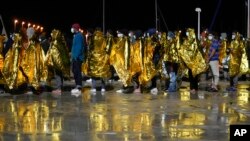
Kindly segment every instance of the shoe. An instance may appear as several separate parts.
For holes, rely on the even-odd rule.
[[[102,88],[101,91],[103,93],[106,91],[105,88]]]
[[[76,96],[77,97],[81,95],[81,90],[77,88],[71,90],[71,95]]]
[[[208,92],[218,92],[218,89],[216,88],[210,88],[209,87]]]
[[[92,93],[96,93],[96,88],[95,90],[94,88],[90,90]]]
[[[154,88],[150,90],[151,94],[155,94],[154,95],[158,93],[158,89],[156,88]]]
[[[120,89],[115,92],[119,93],[123,93],[123,91],[124,90]]]
[[[211,92],[218,92],[218,89],[214,88],[213,89],[212,87]]]
[[[87,81],[86,79],[86,82],[91,83],[92,81],[92,79],[88,79]]]
[[[192,94],[196,94],[198,92],[194,89],[193,89],[189,92]]]
[[[52,91],[52,94],[55,95],[61,95],[61,89],[56,89]]]
[[[0,90],[0,94],[5,94],[5,91],[1,89]]]
[[[32,95],[33,93],[33,91],[29,90],[24,94],[28,95]]]
[[[71,93],[76,93],[74,92],[78,91],[78,88],[75,88],[71,90]]]
[[[227,87],[227,91],[234,92],[238,90],[234,87],[229,87],[228,89]]]
[[[140,88],[138,88],[134,90],[134,93],[140,93]]]

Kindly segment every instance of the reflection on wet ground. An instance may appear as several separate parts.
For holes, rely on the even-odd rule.
[[[187,88],[182,88],[179,92],[173,93],[167,93],[161,92],[157,95],[133,93],[134,94],[120,94],[115,92],[119,85],[113,90],[108,91],[103,94],[98,92],[94,95],[90,93],[90,89],[87,87],[83,89],[83,94],[79,97],[74,97],[67,91],[58,97],[54,97],[48,92],[38,95],[11,95],[7,94],[0,97],[0,141],[35,141],[39,140],[44,141],[81,141],[85,140],[98,141],[134,141],[191,140],[205,141],[214,140],[229,140],[229,125],[234,124],[250,124],[250,118],[249,93],[247,89],[249,85],[244,83],[239,86],[240,89],[236,92],[232,93],[225,92],[223,87],[219,93],[213,93],[201,90],[196,94],[191,94]]]

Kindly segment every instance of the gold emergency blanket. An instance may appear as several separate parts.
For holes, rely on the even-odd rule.
[[[205,61],[205,60],[202,55],[200,51],[199,50],[196,39],[194,38],[187,38],[183,43],[178,51],[179,54],[182,60],[189,69],[191,69],[192,73],[192,74],[194,77],[199,74],[206,71],[208,67],[208,66]],[[191,34],[190,36],[192,36]]]
[[[219,61],[221,65],[222,63],[223,58],[227,57],[226,56],[227,44],[227,40],[225,39],[220,41],[222,42],[221,43],[219,51]]]
[[[176,34],[175,38],[174,38],[171,40],[164,41],[166,42],[163,45],[165,54],[164,52],[164,59],[162,60],[174,63],[178,63],[179,61],[179,57],[177,49],[181,46],[180,45],[179,36],[180,32],[176,32]]]
[[[118,75],[124,86],[127,86],[131,84],[132,74],[131,76],[130,67],[130,54],[129,56],[130,50],[129,41],[127,37],[119,38],[121,37],[117,38],[115,42],[112,47],[110,57],[110,64],[115,68],[116,72]]]
[[[4,78],[2,74],[3,65],[4,61],[3,51],[4,45],[4,43],[3,43],[6,38],[5,36],[0,35],[0,84],[5,84],[5,82]]]
[[[7,84],[10,90],[11,89],[16,88],[24,83],[28,83],[31,84],[36,90],[39,86],[39,81],[42,79],[43,75],[43,68],[44,54],[40,44],[37,43],[33,41],[30,41],[28,47],[25,49],[21,44],[22,37],[18,34],[14,34],[14,41],[13,45],[10,49],[6,55],[6,56],[3,69],[3,74],[5,78]]]
[[[102,32],[100,31],[96,31],[92,36],[90,39],[89,44],[89,50],[87,59],[85,63],[83,63],[83,69],[82,69],[85,75],[92,77],[108,78],[111,77],[110,64],[108,52],[107,52],[109,49],[106,50],[107,45],[106,44],[106,40],[104,37]]]
[[[136,40],[133,44],[130,44],[131,51],[130,56],[131,70],[130,68],[131,74],[132,76],[138,73],[141,73],[142,69],[142,65],[141,60],[142,60],[141,55],[141,51],[143,44],[143,43],[142,39],[140,39]]]
[[[203,49],[203,51],[204,56],[203,54],[204,58],[209,58],[209,52],[211,47],[212,41],[207,39],[206,39],[203,44],[202,51]]]
[[[230,53],[229,70],[229,74],[230,76],[234,76],[242,74],[246,74],[249,70],[248,62],[246,54],[246,50],[244,44],[239,38],[240,37],[236,37],[236,39],[232,41],[231,40],[230,47]]]
[[[142,46],[141,52],[142,72],[139,77],[139,80],[140,84],[144,85],[148,83],[156,74],[157,72],[154,65],[153,60],[153,53],[156,45],[149,36],[148,38],[146,38],[144,42],[144,46]]]
[[[50,44],[50,47],[46,56],[45,63],[47,66],[47,71],[49,71],[47,74],[47,80],[50,80],[53,76],[54,71],[51,70],[55,69],[62,72],[63,73],[63,77],[68,78],[70,78],[70,61],[69,52],[64,37],[60,31],[56,29],[53,29],[51,35],[52,33],[52,40]],[[52,68],[54,69],[51,69]]]

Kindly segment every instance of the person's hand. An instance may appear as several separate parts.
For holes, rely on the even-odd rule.
[[[210,59],[208,58],[210,57],[206,57],[205,61],[208,65]]]

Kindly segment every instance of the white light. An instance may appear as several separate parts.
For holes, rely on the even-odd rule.
[[[196,8],[195,9],[196,12],[201,12],[201,8],[198,7]]]

